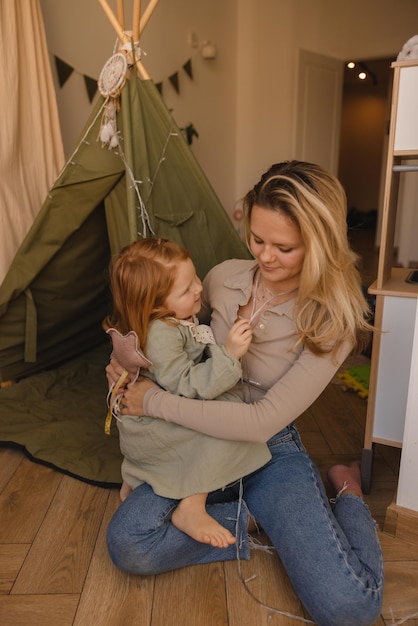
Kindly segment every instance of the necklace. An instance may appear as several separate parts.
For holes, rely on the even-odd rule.
[[[253,300],[251,312],[249,320],[250,325],[255,319],[274,299],[280,296],[284,296],[294,292],[299,288],[297,287],[290,290],[274,294],[269,289],[265,287],[263,282],[262,288],[262,292],[261,296],[257,295],[260,281],[260,275],[261,274],[257,273],[256,281],[253,287]],[[258,308],[257,306],[257,302],[262,302]],[[265,292],[267,291],[267,297]]]

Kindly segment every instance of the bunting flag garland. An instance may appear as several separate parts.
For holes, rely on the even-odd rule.
[[[190,59],[185,63],[184,63],[182,67],[191,80],[192,78],[193,80],[193,76],[191,59]]]
[[[75,70],[78,74],[77,70],[61,59],[54,55],[54,59],[58,77],[59,85],[62,88]],[[97,92],[97,79],[91,77],[86,75],[82,74],[90,104],[92,102]],[[179,95],[180,91],[179,72],[177,71],[168,77],[168,81]],[[189,78],[193,81],[193,76],[192,59],[188,59],[182,66],[182,68]],[[163,81],[161,81],[155,85],[162,96],[163,88]]]
[[[64,87],[63,86],[74,71],[74,68],[69,65],[59,58],[55,56],[55,63],[57,71],[60,87]]]
[[[179,93],[179,87],[178,76],[178,72],[175,72],[175,73],[168,77],[168,79],[174,88],[177,93]]]
[[[98,87],[97,80],[88,76],[84,75],[84,80],[86,88],[88,95],[89,101],[91,104],[96,94]]]

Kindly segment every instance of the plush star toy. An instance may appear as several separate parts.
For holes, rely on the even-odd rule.
[[[123,368],[128,372],[131,377],[131,382],[135,381],[139,375],[141,367],[146,368],[150,367],[153,364],[148,360],[140,349],[137,335],[135,331],[131,331],[124,335],[114,328],[109,328],[106,332],[110,335],[113,347],[112,356],[114,356]]]
[[[136,380],[140,373],[140,368],[147,368],[151,366],[152,362],[148,360],[140,349],[137,335],[135,331],[131,331],[124,335],[114,328],[110,328],[106,331],[110,336],[112,341],[113,349],[111,356],[115,357],[119,363],[124,369],[119,379],[114,385],[111,391],[109,402],[109,407],[105,422],[105,433],[109,435],[112,415],[116,415],[120,400],[123,395],[118,397],[118,393],[129,374],[132,383]]]

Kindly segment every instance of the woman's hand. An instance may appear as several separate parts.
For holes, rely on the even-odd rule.
[[[150,389],[158,386],[149,379],[145,377],[139,377],[136,382],[128,384],[123,392],[119,405],[119,413],[131,415],[144,415],[143,403],[146,392]]]
[[[119,403],[119,413],[133,415],[144,415],[143,405],[144,397],[149,389],[156,386],[152,381],[145,377],[140,377],[133,383],[130,382],[129,375],[118,393],[121,397]],[[109,387],[117,383],[124,370],[123,368],[115,358],[112,358],[105,369]]]

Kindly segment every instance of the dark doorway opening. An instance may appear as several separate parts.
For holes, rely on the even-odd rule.
[[[376,228],[386,156],[386,147],[390,114],[390,96],[392,80],[391,64],[394,58],[380,58],[378,59],[354,60],[355,68],[349,69],[345,63],[341,128],[339,164],[339,177],[347,193],[349,216],[349,226],[360,228]],[[366,76],[362,81],[358,76],[360,72],[364,72]]]

